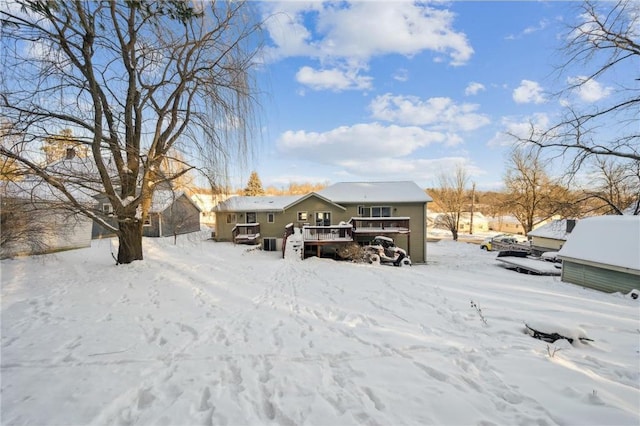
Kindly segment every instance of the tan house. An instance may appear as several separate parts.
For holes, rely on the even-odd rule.
[[[395,182],[347,182],[337,183],[320,191],[301,196],[262,196],[258,197],[240,196],[232,197],[216,206],[216,240],[240,243],[261,243],[265,250],[281,250],[293,228],[301,228],[305,256],[321,256],[333,253],[342,244],[352,243],[367,244],[376,236],[381,235],[392,237],[397,245],[406,250],[414,263],[426,263],[426,217],[427,205],[432,199],[412,181]]]
[[[531,250],[533,254],[539,255],[545,252],[558,251],[562,248],[576,224],[576,219],[559,219],[545,224],[535,229],[528,233],[528,236],[531,242]]]

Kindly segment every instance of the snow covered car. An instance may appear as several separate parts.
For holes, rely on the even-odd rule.
[[[480,248],[484,250],[491,251],[495,249],[500,249],[506,246],[519,243],[516,237],[512,235],[504,234],[500,234],[493,237],[488,237],[481,243]]]
[[[393,239],[383,236],[376,236],[373,240],[370,245],[364,246],[366,257],[369,263],[393,264],[395,266],[411,265],[411,261],[405,250],[396,246]]]

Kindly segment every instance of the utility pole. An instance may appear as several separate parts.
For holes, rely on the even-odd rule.
[[[473,232],[473,224],[474,214],[475,194],[475,188],[476,184],[474,181],[472,184],[471,202],[470,217],[470,233],[472,236]]]

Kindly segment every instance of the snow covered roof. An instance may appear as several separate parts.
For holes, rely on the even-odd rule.
[[[290,205],[296,202],[304,196],[300,195],[296,195],[292,196],[235,196],[230,198],[223,202],[218,204],[215,209],[217,211],[232,211],[236,212],[257,211],[279,211],[283,210]]]
[[[5,181],[0,184],[0,192],[2,196],[27,200],[34,202],[58,202],[67,203],[68,199],[64,194],[38,177],[31,177],[23,180],[14,182],[10,181]],[[66,189],[79,203],[93,203],[92,191],[77,185],[67,185]]]
[[[399,202],[429,202],[433,199],[424,192],[415,182],[409,181],[395,181],[391,182],[340,182],[330,186],[317,192],[322,196],[331,200],[337,203],[356,203]]]
[[[559,252],[559,256],[564,259],[570,258],[619,267],[640,271],[640,216],[617,216],[601,216],[582,219],[578,222],[562,248]]]
[[[158,213],[162,212],[166,209],[176,200],[186,194],[181,191],[176,192],[169,190],[156,190],[153,194],[150,212],[154,213]],[[184,197],[195,206],[199,210],[201,210],[197,204],[187,196]]]
[[[528,236],[546,238],[558,240],[562,240],[566,241],[570,233],[567,233],[567,221],[568,220],[564,219],[552,221],[537,228],[528,233]]]

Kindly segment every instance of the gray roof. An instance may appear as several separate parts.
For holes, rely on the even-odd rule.
[[[317,192],[320,195],[337,203],[381,203],[385,202],[389,203],[412,202],[429,202],[433,199],[413,181],[393,181],[391,182],[341,182],[337,183]]]
[[[337,207],[344,208],[340,203],[388,203],[411,202],[429,202],[433,199],[429,196],[412,181],[403,181],[399,182],[347,182],[337,183],[322,190],[304,195],[284,196],[234,196],[217,205],[215,211],[247,212],[262,211],[282,211],[310,196],[317,196],[328,202],[334,203]]]
[[[183,196],[200,211],[202,211],[197,204],[192,200],[182,191],[175,192],[171,190],[155,190],[152,197],[152,201],[150,209],[150,212],[155,213],[161,213],[174,203],[178,199]]]
[[[215,209],[217,211],[249,212],[260,211],[281,211],[305,196],[303,195],[297,195],[293,196],[237,196],[231,197],[225,201],[217,205]]]

